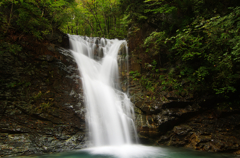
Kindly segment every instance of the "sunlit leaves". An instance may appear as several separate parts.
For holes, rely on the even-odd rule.
[[[111,38],[122,38],[126,37],[127,33],[127,29],[126,27],[129,21],[127,20],[126,15],[124,19],[123,17],[125,16],[120,13],[119,2],[118,0],[76,0],[77,4],[76,9],[75,9],[69,12],[75,17],[70,21],[69,21],[67,25],[62,26],[61,28],[64,32],[72,34],[78,34],[90,36],[99,36]]]

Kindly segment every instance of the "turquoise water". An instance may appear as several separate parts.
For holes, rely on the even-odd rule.
[[[70,152],[54,154],[45,155],[39,156],[35,156],[38,158],[56,158],[54,157],[63,158],[236,158],[239,156],[235,156],[230,154],[226,154],[212,153],[204,152],[189,150],[184,148],[162,147],[151,147],[139,145],[135,145],[134,147],[132,146],[127,146],[116,148],[118,147],[111,147],[91,148]]]

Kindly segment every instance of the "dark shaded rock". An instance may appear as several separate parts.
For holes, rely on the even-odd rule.
[[[181,125],[183,126],[176,126],[173,128],[173,132],[177,134],[178,135],[187,135],[190,130],[191,132],[192,128],[190,126],[186,125]]]
[[[102,58],[104,57],[103,48],[101,48],[99,52],[99,57]]]
[[[13,156],[37,154],[66,151],[86,147],[85,143],[86,139],[85,132],[85,108],[83,105],[83,93],[79,77],[79,73],[70,52],[69,52],[53,44],[43,45],[39,48],[34,48],[37,52],[32,54],[33,50],[24,49],[23,55],[18,56],[14,54],[6,53],[0,55],[0,111],[0,147],[1,145],[0,157],[5,156]],[[52,41],[57,40],[59,35],[54,35]],[[41,52],[45,54],[38,54]],[[61,43],[59,39],[59,44]]]
[[[194,104],[192,102],[184,101],[170,101],[170,102],[163,104],[162,108],[185,108],[186,106]]]
[[[54,30],[53,32],[47,35],[46,36],[45,38],[53,44],[60,46],[66,49],[69,49],[70,48],[69,43],[69,38],[67,34],[65,34],[59,30]],[[51,51],[55,49],[50,46],[48,46],[48,49],[52,50]]]
[[[120,46],[118,53],[118,55],[120,55],[124,57],[127,55],[126,47],[124,43]]]

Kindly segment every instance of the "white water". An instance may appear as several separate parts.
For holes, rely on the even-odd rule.
[[[71,35],[70,38],[71,49],[79,68],[82,78],[83,85],[86,105],[87,111],[87,119],[89,127],[89,133],[91,140],[93,146],[116,145],[130,144],[134,143],[136,136],[131,135],[136,133],[134,125],[134,113],[132,104],[126,94],[125,94],[118,89],[119,85],[118,80],[118,68],[117,57],[119,49],[121,45],[125,45],[127,47],[126,41],[122,40],[113,40],[101,39],[97,41],[97,38],[89,38],[78,36]],[[101,51],[96,52],[97,49],[102,50],[104,57],[100,59],[99,54]],[[96,48],[96,42],[98,42],[98,48]]]
[[[156,148],[139,145],[132,145],[137,142],[137,134],[134,123],[134,110],[131,102],[127,95],[119,89],[118,72],[118,65],[117,58],[119,49],[121,45],[125,46],[127,51],[127,44],[125,40],[114,40],[91,38],[73,35],[69,35],[70,39],[71,51],[76,61],[82,78],[85,101],[87,112],[86,116],[89,129],[89,135],[92,147],[84,150],[94,154],[112,155],[116,157],[144,157],[156,154],[157,150]],[[95,43],[98,42],[98,48]]]

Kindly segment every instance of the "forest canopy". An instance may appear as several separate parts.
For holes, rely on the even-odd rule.
[[[210,1],[200,0],[138,0],[133,2],[126,0],[122,0],[121,6],[131,21],[131,29],[132,37],[135,38],[142,36],[135,45],[132,53],[136,56],[142,65],[142,73],[149,71],[149,67],[143,66],[151,64],[152,74],[159,74],[155,80],[143,75],[140,80],[146,88],[154,92],[165,90],[176,90],[180,93],[186,94],[191,93],[198,93],[198,95],[216,95],[228,98],[239,90],[240,66],[240,47],[239,43],[240,11],[240,2],[232,0],[227,1],[223,0],[214,0]],[[160,73],[160,70],[164,70],[166,73]],[[147,30],[145,34],[141,30]]]
[[[14,35],[21,39],[22,36],[29,35],[39,41],[44,40],[47,35],[52,33],[56,30],[60,30],[64,33],[95,37],[116,38],[127,38],[134,46],[130,53],[137,58],[142,67],[142,72],[131,72],[136,76],[141,77],[140,81],[145,88],[156,93],[161,90],[175,90],[186,93],[192,92],[200,94],[208,93],[228,97],[232,94],[237,92],[239,88],[240,68],[240,35],[239,31],[240,27],[240,2],[235,0],[213,0],[209,1],[203,0],[137,0],[133,1],[129,0],[5,0],[0,2],[0,53],[7,51],[14,53],[21,51],[22,46],[8,36]],[[158,77],[154,79],[150,76],[145,76],[144,73],[149,71],[149,67],[145,65],[151,65],[151,73]],[[164,69],[164,73],[160,72]]]
[[[77,5],[76,6],[72,11],[72,20],[70,21],[65,25],[61,26],[62,31],[73,34],[81,35],[94,36],[110,38],[125,38],[127,33],[126,28],[126,23],[123,18],[124,18],[120,11],[119,4],[121,3],[117,0],[76,0]]]

